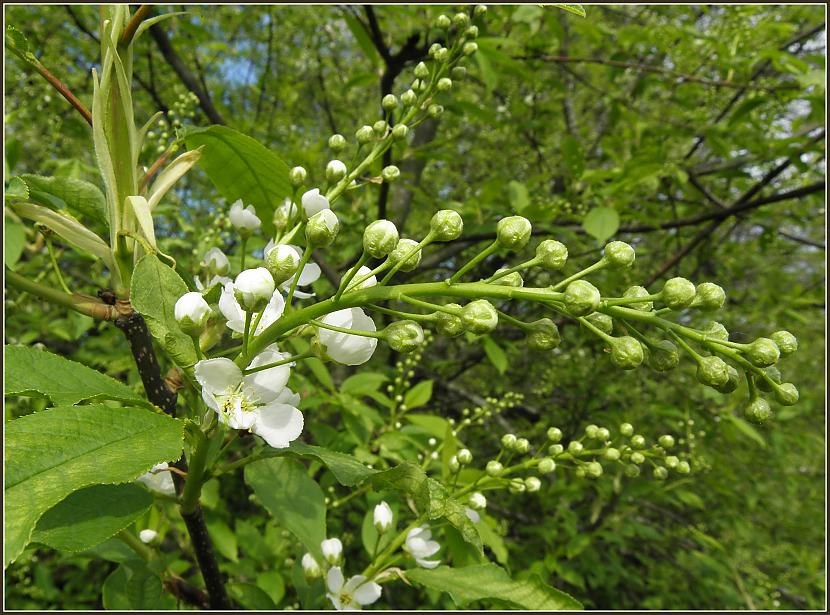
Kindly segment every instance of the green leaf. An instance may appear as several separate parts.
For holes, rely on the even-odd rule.
[[[148,405],[147,401],[124,384],[106,375],[84,365],[51,353],[47,351],[25,346],[5,346],[6,371],[5,395],[28,395],[39,393],[49,397],[55,405],[74,405],[83,400],[98,399],[107,399]]]
[[[176,608],[175,598],[164,592],[161,580],[158,575],[151,571],[144,563],[139,560],[132,559],[121,564],[105,581],[102,590],[102,601],[105,609],[125,611],[132,610],[171,610]]]
[[[378,373],[369,372],[365,372],[352,375],[343,382],[340,388],[340,392],[349,393],[354,395],[365,394],[377,391],[382,384],[388,379],[386,375]]]
[[[238,547],[236,535],[226,523],[220,519],[214,517],[207,520],[206,523],[209,533],[218,552],[227,559],[233,562],[238,562]]]
[[[355,486],[379,471],[368,468],[353,456],[329,450],[325,448],[306,444],[295,440],[286,450],[306,458],[312,458],[321,462],[329,469],[340,484],[346,486]]]
[[[22,254],[25,247],[26,241],[25,227],[17,222],[6,218],[4,232],[4,265],[13,271]]]
[[[407,413],[405,416],[406,420],[424,430],[432,436],[440,439],[444,438],[447,428],[449,424],[447,420],[441,417],[437,416],[412,413]]]
[[[11,177],[4,191],[4,200],[25,200],[29,198],[29,192],[28,187],[24,181],[18,177]]]
[[[432,397],[433,382],[430,380],[419,382],[406,393],[404,397],[404,404],[410,409],[412,409],[426,405]]]
[[[373,65],[377,65],[381,59],[380,55],[368,34],[364,28],[356,18],[345,10],[342,15],[345,20],[348,27],[358,44]]]
[[[281,602],[285,595],[285,582],[281,574],[275,570],[268,570],[259,573],[256,578],[256,584],[261,589],[270,597],[275,608]]]
[[[326,539],[325,497],[321,488],[308,474],[305,468],[295,460],[279,458],[271,458],[252,463],[245,467],[244,476],[246,482],[253,490],[265,508],[287,529],[294,534],[310,553],[322,562],[321,542]]]
[[[182,449],[183,425],[181,421],[139,408],[113,408],[102,405],[87,405],[52,408],[8,422],[5,435],[5,533],[5,563],[13,561],[28,543],[37,522],[43,514],[71,493],[89,485],[131,482],[156,464],[180,459]]]
[[[131,284],[131,297],[132,307],[144,316],[150,331],[180,367],[189,367],[196,363],[197,359],[192,339],[179,328],[174,316],[174,307],[177,300],[188,291],[187,286],[175,270],[163,263],[154,254],[147,254],[139,260],[133,272]]]
[[[581,17],[586,17],[586,12],[584,8],[581,4],[554,4],[550,5],[561,9]]]
[[[276,606],[268,593],[256,585],[249,583],[230,583],[227,587],[230,594],[241,606],[248,610],[263,611],[275,610]]]
[[[511,207],[514,212],[520,213],[530,205],[530,200],[527,188],[524,184],[515,180],[511,180],[508,184],[508,194]]]
[[[266,235],[274,234],[273,215],[275,208],[292,192],[288,177],[289,168],[279,157],[254,139],[225,126],[212,126],[205,128],[189,128],[185,136],[187,146],[190,150],[204,144],[199,164],[221,195],[230,203],[240,198],[245,205],[254,205]]]
[[[153,497],[147,490],[133,483],[114,485],[96,485],[76,491],[48,511],[41,517],[31,538],[32,542],[41,543],[58,550],[75,552],[89,549],[98,545],[128,526],[149,509],[153,502]]]
[[[582,605],[569,595],[547,585],[536,576],[520,580],[513,580],[500,566],[491,563],[461,568],[454,568],[443,566],[431,570],[419,568],[405,572],[407,578],[428,588],[449,593],[456,604],[460,606],[476,600],[492,598],[509,603],[518,609],[533,610],[582,610]]]
[[[303,361],[302,364],[309,369],[320,384],[333,393],[336,389],[328,369],[324,363],[316,357],[312,357]],[[299,338],[293,337],[288,340],[289,344],[293,347],[297,354],[305,353],[309,348],[308,342]]]
[[[507,356],[503,349],[489,336],[485,336],[482,340],[484,350],[491,363],[494,365],[500,374],[504,374],[508,366],[508,361]]]
[[[607,207],[595,207],[589,211],[583,220],[582,226],[585,231],[601,243],[613,236],[618,230],[620,221],[618,213],[615,209]]]
[[[83,180],[66,177],[51,177],[29,174],[19,176],[28,186],[30,200],[53,209],[65,209],[77,216],[108,226],[106,201],[104,195],[97,186]]]
[[[747,421],[728,412],[724,412],[722,416],[737,429],[736,430],[746,437],[754,441],[762,448],[766,448],[766,442],[762,435],[750,424]]]

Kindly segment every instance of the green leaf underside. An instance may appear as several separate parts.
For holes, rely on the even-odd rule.
[[[74,491],[91,485],[123,483],[132,481],[158,463],[179,459],[182,450],[183,424],[178,420],[140,408],[112,408],[102,405],[89,405],[52,408],[8,422],[5,437],[5,565],[15,559],[29,541],[36,524],[43,514]]]
[[[147,490],[134,483],[113,485],[95,485],[76,491],[49,510],[40,518],[30,540],[59,550],[77,552],[95,547],[131,524],[153,504],[153,497]]]
[[[533,610],[581,610],[583,605],[567,594],[547,585],[536,576],[519,580],[512,579],[499,565],[490,563],[460,568],[441,566],[432,570],[418,568],[406,572],[407,578],[429,588],[449,593],[454,601],[460,606],[476,600],[493,599],[508,603],[518,609]]]
[[[146,404],[146,400],[134,392],[126,385],[94,369],[52,353],[25,346],[5,346],[5,366],[5,395],[29,395],[33,393],[40,393],[48,397],[57,405],[74,405],[81,401],[93,399],[109,399],[127,402]]]
[[[287,450],[303,457],[310,457],[316,459],[322,463],[329,469],[340,484],[346,486],[355,486],[379,471],[368,468],[353,456],[329,450],[325,448],[309,445],[295,440]]]

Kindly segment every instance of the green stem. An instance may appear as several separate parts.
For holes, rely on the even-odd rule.
[[[49,255],[52,266],[60,285],[67,294],[72,294],[72,291],[68,287],[63,277],[54,252],[54,248],[52,242],[49,238],[46,238],[46,242]]]
[[[362,574],[367,578],[371,579],[383,569],[383,562],[391,556],[405,541],[408,533],[423,523],[426,519],[426,515],[422,515],[411,523],[403,530],[396,537],[384,550],[378,558],[364,570]]]
[[[341,281],[340,285],[334,298],[335,301],[338,301],[340,297],[348,287],[349,283],[356,274],[360,268],[362,266],[367,262],[370,257],[370,255],[364,250],[356,264],[351,268],[347,274]]]
[[[454,308],[420,300],[403,295],[398,298],[402,301],[418,307],[435,311],[439,311],[456,316],[460,316],[462,309]]]
[[[116,536],[129,547],[143,560],[147,562],[154,558],[152,549],[143,543],[140,539],[127,529],[125,529],[118,532]]]
[[[384,336],[382,332],[377,332],[357,330],[344,328],[328,324],[315,320],[311,320],[310,324],[321,328],[351,335],[355,335],[380,339],[383,339]]]
[[[78,294],[70,294],[41,285],[16,272],[6,268],[5,273],[5,279],[8,285],[38,297],[54,304],[59,305],[96,319],[105,320],[115,320],[118,316],[115,307],[104,303],[96,298]]]
[[[243,370],[243,375],[248,375],[254,373],[281,366],[289,363],[299,361],[314,356],[312,350],[304,353],[292,356],[282,360],[267,364]]]
[[[245,322],[243,334],[243,352],[246,356],[248,354],[248,350],[250,338],[250,334],[251,322],[253,313],[249,311],[246,311]]]
[[[365,306],[374,311],[397,317],[419,321],[427,322],[431,322],[435,320],[435,314],[422,314],[409,312],[405,312],[387,308],[372,304]]]
[[[405,263],[413,256],[425,247],[425,246],[430,244],[434,238],[434,233],[430,230],[421,242],[420,242],[408,253],[396,263],[380,282],[380,286],[384,286]]]
[[[191,513],[198,507],[201,490],[205,478],[205,474],[207,455],[209,448],[209,441],[200,430],[197,430],[198,440],[189,458],[187,477],[181,498],[181,510],[183,514]]]
[[[500,310],[497,310],[498,315],[500,320],[504,320],[518,328],[524,331],[529,331],[533,329],[532,325],[516,318]]]
[[[662,295],[658,293],[639,297],[625,297],[606,299],[605,301],[605,305],[610,306],[617,306],[644,303],[651,301],[659,300]]]
[[[286,309],[290,309],[294,293],[298,284],[299,279],[303,269],[310,259],[312,254],[312,250],[311,246],[306,246],[297,269],[297,273],[294,275],[286,300]]]
[[[524,270],[537,265],[543,260],[535,256],[534,258],[515,266],[496,273],[486,280],[484,282],[492,283],[510,274]]]
[[[580,279],[591,273],[603,269],[608,265],[604,258],[603,259],[563,280],[559,282],[552,287],[553,290],[558,290],[561,288],[565,287],[573,281]]]
[[[361,284],[373,276],[378,274],[388,269],[392,265],[391,261],[388,259],[382,263],[374,269],[367,274],[355,280],[351,287],[350,291],[359,289]]]
[[[598,328],[585,318],[583,317],[577,317],[577,320],[584,326],[599,337],[608,343],[613,344],[614,342],[614,338]]]
[[[484,259],[498,250],[499,245],[497,240],[482,250],[461,268],[452,275],[447,282],[451,285],[457,282],[458,279]]]
[[[243,271],[245,270],[246,250],[248,239],[246,235],[241,238],[241,253],[240,270]]]

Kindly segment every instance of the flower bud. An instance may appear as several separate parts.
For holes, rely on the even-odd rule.
[[[675,445],[675,441],[673,436],[668,434],[664,434],[666,435],[662,435],[658,438],[658,442],[663,448],[670,449]]]
[[[614,448],[610,447],[605,450],[603,454],[604,458],[610,461],[614,461],[619,460],[621,455],[619,449]]]
[[[234,294],[241,307],[248,312],[260,312],[271,299],[275,289],[275,281],[267,269],[263,267],[244,270],[237,276],[234,282]]]
[[[467,465],[471,463],[473,458],[471,451],[465,448],[460,450],[459,450],[457,454],[458,460],[461,465]]]
[[[599,478],[603,473],[603,469],[601,464],[596,461],[592,461],[585,466],[586,476],[593,479]]]
[[[675,456],[667,456],[665,459],[665,465],[670,469],[676,469],[679,464],[679,459]]]
[[[324,248],[332,244],[339,232],[339,221],[335,213],[329,209],[324,209],[312,216],[307,223],[305,234],[308,245],[314,248]]]
[[[557,325],[550,318],[544,318],[531,323],[531,329],[527,337],[528,344],[531,349],[539,351],[549,351],[559,346],[561,339]]]
[[[174,316],[182,331],[190,335],[195,335],[201,332],[209,319],[211,312],[210,308],[201,293],[197,292],[188,292],[181,296],[177,301],[174,307]]]
[[[346,140],[342,135],[338,134],[333,134],[329,139],[328,144],[329,148],[336,152],[338,152],[345,148],[346,144]]]
[[[428,115],[433,118],[436,118],[442,114],[444,110],[443,106],[436,104],[431,104],[427,110]]]
[[[563,444],[553,444],[548,447],[549,454],[554,456],[562,454],[564,450]]]
[[[773,365],[778,361],[780,354],[779,348],[771,339],[765,338],[758,338],[745,348],[744,353],[749,361],[754,365],[758,367],[767,367]]]
[[[379,259],[386,257],[394,250],[398,243],[399,237],[397,229],[394,223],[388,220],[381,219],[374,221],[367,226],[363,235],[363,247],[366,252],[374,258]]]
[[[793,383],[783,383],[773,390],[774,395],[777,402],[785,406],[791,406],[796,404],[799,399],[799,392]]]
[[[421,251],[420,249],[407,258],[407,255],[418,246],[418,242],[405,238],[399,240],[395,249],[389,254],[389,258],[393,264],[401,271],[407,272],[413,270],[419,265],[421,258]],[[399,261],[403,263],[398,266]],[[402,262],[404,258],[407,260]]]
[[[469,16],[464,12],[460,12],[453,16],[453,24],[457,27],[462,28],[466,28],[469,24]]]
[[[307,170],[300,166],[297,166],[292,168],[289,172],[289,181],[293,187],[297,187],[302,186],[305,182],[307,178]]]
[[[326,170],[326,179],[330,182],[335,182],[339,181],[345,177],[347,173],[346,165],[341,161],[335,159],[330,161],[327,165]]]
[[[462,51],[465,56],[469,56],[474,54],[478,50],[478,45],[474,42],[468,42],[463,45]]]
[[[467,71],[466,67],[460,66],[456,66],[452,68],[451,73],[450,73],[453,80],[457,81],[461,81],[466,77]]]
[[[398,140],[402,140],[406,138],[408,134],[409,130],[406,124],[396,124],[392,130],[392,135],[393,139]]]
[[[513,272],[500,277],[491,283],[493,285],[517,288],[523,287],[524,281],[519,272]],[[496,271],[495,275],[498,275],[505,271],[504,267]]]
[[[729,394],[734,392],[738,387],[740,383],[740,377],[738,371],[731,365],[727,364],[728,379],[724,384],[714,387],[718,392],[725,394]]]
[[[435,323],[435,327],[439,334],[449,337],[455,337],[464,333],[464,325],[462,319],[458,316],[442,311],[438,311]],[[461,305],[452,303],[445,307],[461,310]]]
[[[374,136],[374,132],[371,126],[365,125],[356,130],[355,136],[359,144],[364,144],[368,143],[373,140]]]
[[[310,553],[306,553],[302,558],[301,562],[304,575],[306,579],[313,580],[322,576],[322,570],[314,557]]]
[[[337,538],[331,538],[321,542],[321,550],[326,561],[332,566],[337,565],[341,562],[343,549],[341,541]]]
[[[585,467],[581,465],[580,465],[575,468],[575,477],[579,479],[585,478],[586,474]]]
[[[584,317],[589,323],[590,323],[606,334],[611,335],[613,331],[613,319],[608,315],[597,312],[593,312]]]
[[[601,298],[600,292],[594,285],[587,281],[583,280],[575,280],[568,285],[564,294],[564,301],[567,311],[572,315],[577,317],[581,316],[585,316],[595,311],[599,306]]]
[[[628,298],[649,297],[649,292],[643,286],[632,286],[625,291],[622,298]],[[638,310],[648,312],[653,309],[653,301],[645,300],[646,301],[625,304],[628,307]]]
[[[573,440],[568,445],[567,449],[570,454],[575,455],[579,455],[583,451],[584,447],[579,441]]]
[[[374,123],[372,128],[374,134],[378,137],[383,137],[386,133],[389,127],[388,123],[384,120],[379,120]]]
[[[411,88],[401,95],[401,102],[406,106],[410,106],[414,105],[417,101],[417,94]]]
[[[446,29],[450,27],[451,23],[450,18],[446,15],[442,14],[437,17],[435,22],[435,26],[440,29]]]
[[[655,479],[660,480],[665,480],[668,476],[668,472],[666,468],[658,466],[654,468],[653,473]]]
[[[547,437],[551,442],[555,443],[560,442],[563,436],[562,432],[559,428],[555,427],[550,427],[547,431]]]
[[[300,256],[295,249],[287,245],[280,244],[275,246],[269,250],[264,259],[266,267],[271,274],[276,285],[279,285],[291,278],[296,272],[299,266]]]
[[[387,111],[394,110],[398,105],[398,100],[395,95],[390,93],[384,96],[382,100],[382,108]]]
[[[498,243],[500,247],[511,251],[518,251],[524,248],[529,241],[532,229],[531,223],[525,218],[520,216],[510,216],[498,220],[496,234]]]
[[[285,230],[288,226],[295,214],[296,214],[297,208],[288,198],[283,203],[276,207],[273,217],[273,221],[276,228],[280,230]]]
[[[452,80],[446,77],[444,77],[438,80],[437,87],[438,91],[442,92],[446,92],[452,89]]]
[[[501,445],[507,450],[511,450],[516,446],[517,438],[513,433],[509,433],[502,436],[501,441]]]
[[[597,429],[596,438],[602,442],[606,442],[610,440],[610,432],[606,427],[602,427]]]
[[[448,467],[451,472],[455,473],[460,470],[460,463],[458,459],[457,455],[453,455],[450,459],[448,463]]]
[[[487,6],[485,5],[476,5],[474,9],[474,15],[477,17],[484,15],[487,11]]]
[[[722,386],[728,382],[728,372],[727,365],[723,360],[716,356],[703,357],[699,360],[696,375],[699,382],[705,385],[713,387]]]
[[[540,491],[541,485],[541,481],[538,477],[532,476],[525,479],[525,485],[527,492],[531,493]]]
[[[725,341],[729,341],[729,333],[722,323],[713,321],[708,324],[707,328],[701,331],[706,335],[707,338]]]
[[[219,249],[214,247],[207,251],[201,264],[211,276],[225,276],[229,272],[230,266],[229,260],[225,254]]]
[[[640,449],[645,448],[646,443],[645,438],[641,435],[632,435],[630,442],[632,447],[636,449]]]
[[[148,544],[154,541],[158,535],[157,532],[151,529],[144,529],[139,532],[139,538],[143,543]]]
[[[696,292],[694,284],[685,278],[679,277],[675,277],[666,282],[661,292],[661,298],[668,308],[675,310],[679,310],[688,307],[694,299]]]
[[[556,464],[554,460],[550,457],[546,457],[540,460],[537,468],[540,473],[544,474],[548,474],[554,472],[556,468]]]
[[[630,456],[630,461],[635,464],[641,464],[645,462],[645,457],[642,453],[638,452],[633,452]]]
[[[388,183],[391,183],[399,179],[401,173],[399,167],[392,165],[384,167],[381,174],[384,181]]]
[[[478,299],[467,304],[462,308],[461,319],[466,329],[477,335],[488,333],[495,329],[498,324],[498,315],[496,310],[490,302],[483,299]]]
[[[774,332],[769,338],[778,346],[781,356],[785,357],[795,352],[798,347],[798,340],[793,334],[785,330]]]
[[[518,453],[523,454],[529,452],[529,441],[525,438],[518,438],[515,443],[514,450]]]
[[[423,92],[428,89],[429,85],[426,79],[417,80],[412,84],[412,88],[419,92]]]
[[[598,426],[594,424],[589,424],[585,429],[586,436],[590,439],[595,439],[597,436]]]
[[[704,311],[714,311],[722,308],[726,300],[726,296],[723,288],[716,284],[708,282],[700,283],[696,288],[696,295],[690,307],[696,307]]]
[[[657,342],[649,349],[648,364],[653,370],[660,372],[670,371],[678,366],[680,358],[678,348],[670,341],[666,340],[662,340]]]
[[[424,333],[422,327],[416,322],[412,320],[402,320],[391,323],[384,331],[384,337],[391,349],[397,352],[406,353],[412,352],[422,346],[424,341]]]
[[[629,423],[621,424],[619,429],[622,436],[629,437],[635,432],[633,426]]]
[[[604,251],[604,259],[611,268],[618,269],[629,267],[635,261],[635,253],[633,248],[627,243],[619,241],[613,241],[606,245]]]
[[[764,399],[759,397],[754,399],[744,410],[744,414],[747,419],[758,423],[762,423],[769,419],[773,414],[768,402]]]
[[[640,468],[637,466],[632,464],[626,466],[624,472],[627,477],[632,478],[639,476],[640,472]]]
[[[508,487],[508,491],[512,494],[517,494],[522,493],[526,491],[526,487],[525,483],[522,479],[518,478],[514,478],[509,480]]]
[[[683,474],[689,474],[691,469],[689,463],[686,461],[680,461],[677,466],[677,469],[678,473]]]
[[[488,476],[495,477],[500,476],[504,469],[503,465],[499,462],[495,460],[490,460],[486,465],[485,471]]]
[[[476,510],[483,510],[487,507],[487,502],[485,497],[482,493],[478,492],[473,492],[470,496],[468,500],[470,507]]]
[[[444,47],[439,43],[435,42],[429,47],[428,54],[430,57],[434,57],[437,52]]]
[[[443,46],[437,49],[433,55],[436,61],[441,62],[446,62],[450,56],[450,50]]]
[[[644,356],[643,349],[640,343],[634,338],[630,336],[616,338],[612,344],[611,361],[617,368],[628,370],[637,368],[643,362]]]
[[[463,219],[458,213],[452,210],[440,210],[433,215],[430,221],[430,230],[437,241],[453,241],[461,236],[463,229]]]
[[[414,73],[416,77],[420,79],[424,79],[428,77],[430,72],[428,66],[423,62],[419,62],[414,69]]]
[[[301,200],[305,216],[310,218],[321,211],[330,209],[330,204],[328,198],[320,193],[319,189],[315,188],[306,192],[302,195]]]
[[[378,533],[383,534],[387,532],[391,527],[393,522],[393,513],[387,502],[383,501],[374,507],[373,516],[373,523]]]

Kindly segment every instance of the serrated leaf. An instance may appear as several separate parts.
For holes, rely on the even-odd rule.
[[[586,17],[586,12],[584,8],[581,4],[552,4],[551,6],[556,7],[581,17]]]
[[[171,610],[176,608],[175,599],[164,591],[160,577],[148,568],[141,560],[131,559],[123,563],[106,578],[102,590],[102,602],[105,609],[122,611],[143,610],[151,611],[156,610]]]
[[[325,448],[306,444],[295,440],[286,450],[303,457],[316,459],[322,463],[329,469],[340,484],[346,486],[356,486],[378,471],[366,466],[353,456],[329,450]]]
[[[113,484],[131,482],[158,463],[174,461],[180,458],[182,449],[183,425],[181,421],[140,408],[113,408],[101,405],[87,405],[52,408],[8,422],[5,435],[5,563],[13,561],[28,543],[37,522],[44,513],[74,491],[93,484]]]
[[[107,399],[148,405],[146,400],[134,392],[126,385],[106,375],[84,365],[46,351],[24,346],[5,346],[5,373],[6,382],[5,395],[29,395],[33,393],[40,393],[50,398],[55,405],[74,405],[81,401],[93,399]]]
[[[620,222],[618,213],[615,209],[607,207],[595,207],[589,211],[583,220],[582,226],[585,231],[601,243],[613,236],[618,230]]]
[[[430,400],[432,395],[433,383],[430,379],[426,381],[421,381],[411,388],[404,396],[404,402],[409,409],[417,408],[426,405]]]

